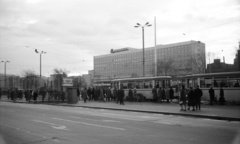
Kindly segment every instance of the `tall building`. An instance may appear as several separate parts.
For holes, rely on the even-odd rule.
[[[171,44],[163,45],[156,45],[157,58],[156,59],[157,63],[155,63],[155,47],[145,48],[145,53],[144,62],[145,68],[144,73],[145,71],[145,76],[155,76],[155,65],[157,68],[157,76],[164,75],[171,75],[173,76],[200,73],[204,73],[206,65],[205,58],[205,44],[199,41],[186,41],[188,42],[183,42]],[[121,48],[123,49],[111,50],[111,54],[102,55],[98,56],[94,56],[94,76],[95,82],[100,81],[109,80],[117,78],[135,77],[139,77],[143,76],[143,53],[142,49],[128,48]]]

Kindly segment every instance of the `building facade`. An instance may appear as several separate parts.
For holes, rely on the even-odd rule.
[[[156,53],[157,57],[155,62],[155,47],[145,48],[144,64],[145,66],[145,76],[152,76],[171,75],[173,76],[200,73],[204,73],[206,67],[205,48],[205,44],[199,41],[189,41],[185,42],[163,45],[156,45]],[[142,49],[128,48],[122,48],[124,49],[112,50],[111,49],[111,53],[106,55],[94,56],[94,78],[95,82],[100,81],[104,81],[111,80],[116,78],[139,77],[143,76],[143,53]],[[157,73],[155,73],[155,66],[157,69]]]

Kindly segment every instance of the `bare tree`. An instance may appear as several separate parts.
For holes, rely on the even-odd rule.
[[[163,76],[172,75],[172,73],[174,70],[173,64],[174,60],[170,58],[166,59],[158,59],[157,62],[157,76]],[[153,63],[152,66],[152,74],[155,74],[155,63]]]
[[[24,85],[24,89],[36,89],[38,86],[39,80],[37,74],[36,75],[35,71],[31,70],[24,70],[22,73],[22,74],[24,78],[24,83],[23,81]]]

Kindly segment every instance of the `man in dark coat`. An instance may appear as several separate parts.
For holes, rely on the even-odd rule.
[[[197,88],[195,90],[196,100],[197,98],[196,105],[196,110],[201,110],[201,98],[203,94],[201,89],[200,89],[198,85]]]
[[[133,101],[133,92],[131,88],[129,88],[128,97],[129,97],[129,101]]]
[[[192,107],[192,111],[195,111],[196,97],[192,87],[190,87],[190,90],[188,94],[188,110],[190,110],[191,105]]]
[[[220,96],[219,101],[221,105],[224,105],[225,102],[224,91],[222,87],[220,89]]]
[[[210,105],[213,105],[215,93],[213,88],[212,87],[209,89],[210,101]]]
[[[37,101],[38,94],[37,90],[35,90],[33,95],[34,101],[35,104]]]
[[[123,88],[120,88],[119,93],[119,97],[120,105],[124,105],[124,96],[125,96]]]
[[[170,97],[170,102],[172,102],[172,100],[174,97],[174,91],[172,87],[171,86],[169,91]]]

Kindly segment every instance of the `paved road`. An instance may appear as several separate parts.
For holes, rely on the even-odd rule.
[[[168,144],[212,144],[216,143],[221,144],[236,144],[240,142],[240,122],[217,120],[192,118],[179,116],[155,114],[151,114],[135,112],[114,111],[101,109],[91,109],[76,107],[68,107],[34,104],[24,104],[16,103],[0,102],[0,143],[7,144],[45,144],[57,143],[64,144],[68,143],[71,144],[113,144],[153,144],[157,143]]]

